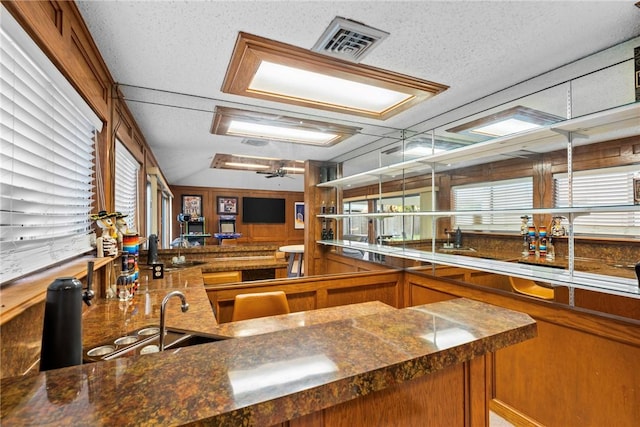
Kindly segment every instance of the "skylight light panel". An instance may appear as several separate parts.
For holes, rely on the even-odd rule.
[[[319,73],[274,63],[262,61],[249,86],[249,90],[279,96],[302,99],[311,101],[374,113],[381,113],[413,98],[410,94],[391,90]]]

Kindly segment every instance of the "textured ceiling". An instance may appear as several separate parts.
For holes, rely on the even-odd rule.
[[[509,2],[433,1],[345,1],[77,1],[79,8],[115,80],[121,84],[131,110],[170,184],[303,191],[302,176],[291,179],[268,179],[251,172],[209,169],[215,153],[259,155],[294,160],[330,160],[373,143],[382,136],[413,125],[504,88],[640,35],[640,11],[632,1],[513,1]],[[243,31],[305,48],[311,48],[335,16],[350,18],[391,34],[361,62],[369,65],[449,85],[449,90],[426,102],[386,121],[369,120],[336,113],[322,112],[220,93],[220,89],[238,32]],[[217,104],[247,109],[253,106],[364,127],[363,133],[331,148],[323,148],[273,142],[262,148],[239,143],[242,139],[209,134],[213,109]]]

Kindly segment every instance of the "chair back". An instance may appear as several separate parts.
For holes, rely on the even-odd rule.
[[[549,300],[554,300],[554,289],[544,287],[537,284],[532,280],[509,276],[509,280],[513,291],[522,294],[542,299]]]
[[[290,311],[286,295],[283,291],[241,294],[235,296],[233,313],[232,317],[232,321],[236,321],[282,314],[288,314]]]

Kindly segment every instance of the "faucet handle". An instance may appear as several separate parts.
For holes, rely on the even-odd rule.
[[[82,298],[84,302],[87,306],[91,306],[91,300],[94,298],[95,294],[92,288],[92,281],[94,269],[94,261],[89,261],[87,268],[87,288],[83,293]]]

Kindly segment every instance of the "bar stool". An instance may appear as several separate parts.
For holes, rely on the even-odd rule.
[[[286,295],[283,291],[272,291],[274,292],[252,293],[235,295],[234,306],[232,317],[232,321],[236,321],[275,315],[291,313],[290,311]]]
[[[279,251],[287,253],[289,258],[288,269],[288,277],[300,277],[304,275],[303,267],[304,257],[304,247],[303,243],[298,245],[289,245],[280,247]]]

